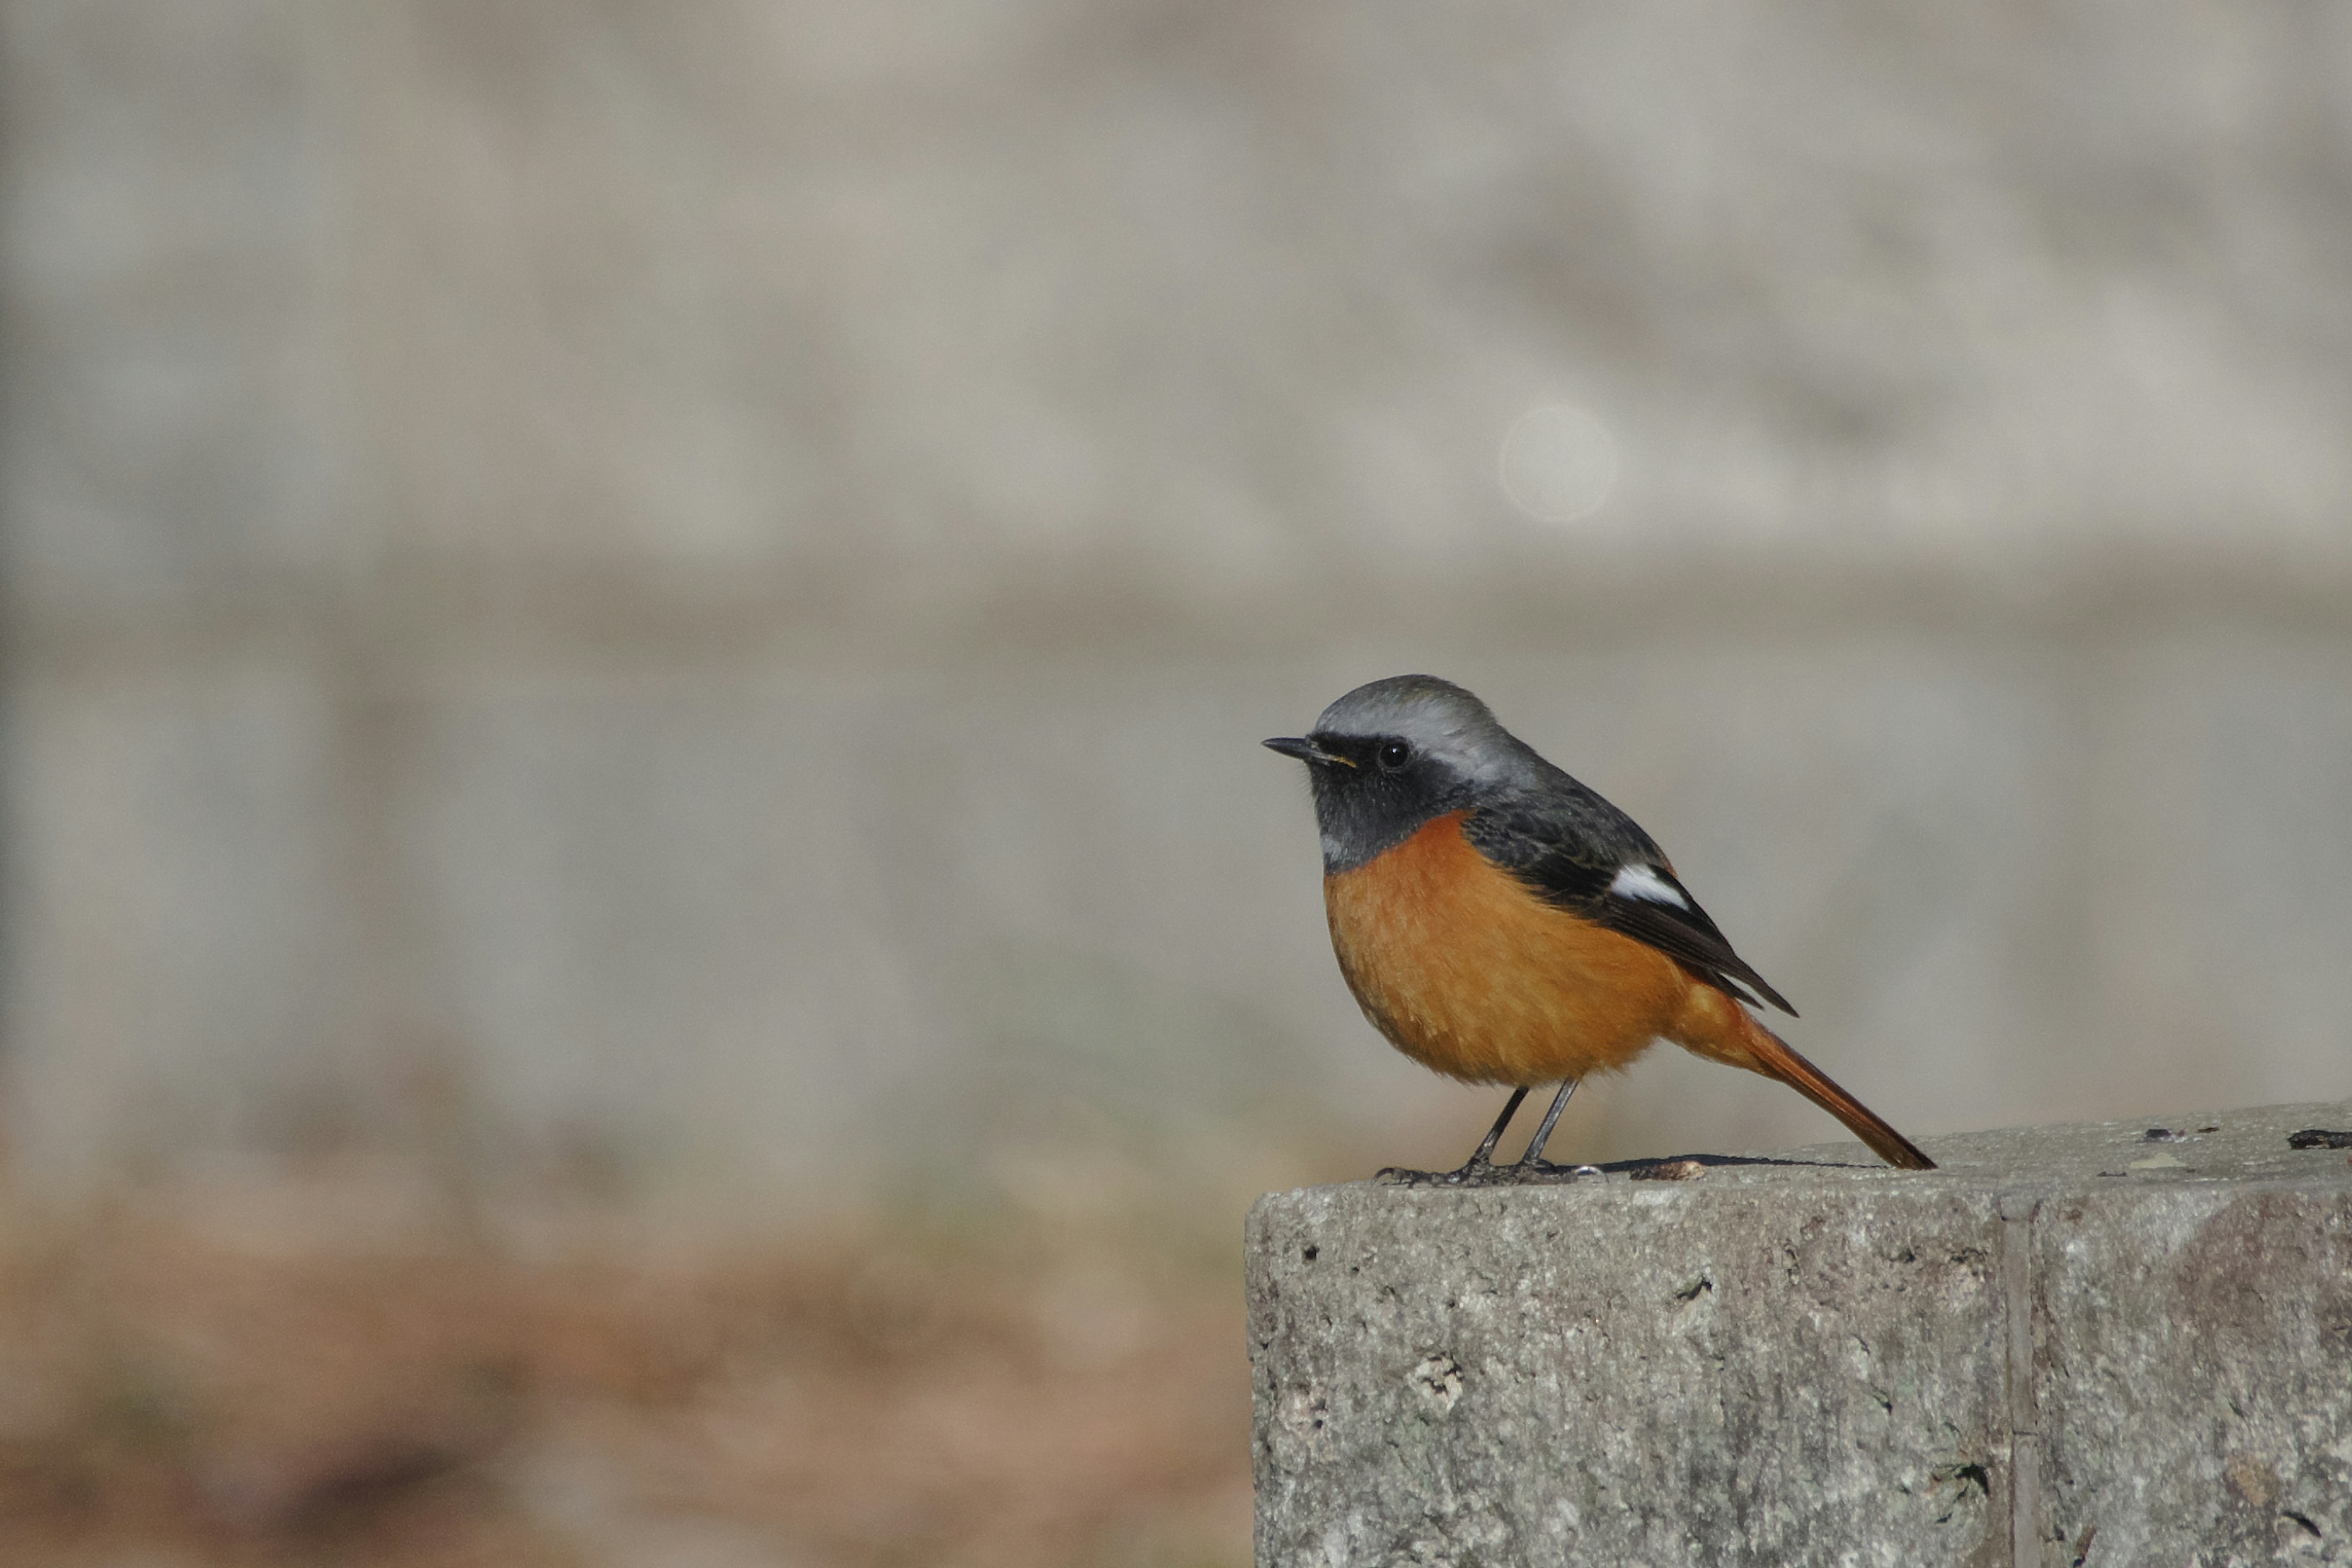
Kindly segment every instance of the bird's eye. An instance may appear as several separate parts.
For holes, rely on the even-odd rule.
[[[1412,759],[1412,750],[1408,743],[1401,740],[1390,740],[1381,745],[1377,753],[1377,760],[1383,770],[1393,771],[1401,769]]]

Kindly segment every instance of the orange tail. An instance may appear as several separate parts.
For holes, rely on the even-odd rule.
[[[1937,1168],[1933,1160],[1769,1029],[1741,1010],[1752,1029],[1749,1068],[1789,1085],[1840,1121],[1889,1165],[1924,1171]]]
[[[1791,1087],[1841,1121],[1891,1166],[1920,1170],[1937,1168],[1927,1155],[1769,1029],[1729,995],[1711,985],[1692,985],[1672,1037],[1696,1054],[1759,1073]]]

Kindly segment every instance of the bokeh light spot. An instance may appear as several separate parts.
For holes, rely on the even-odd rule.
[[[1565,405],[1538,406],[1527,412],[1504,434],[1498,468],[1500,485],[1511,503],[1536,519],[1564,524],[1590,516],[1606,504],[1620,474],[1616,442],[1606,426],[1587,410]]]

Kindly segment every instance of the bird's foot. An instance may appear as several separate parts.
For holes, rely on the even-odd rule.
[[[1428,1186],[1469,1187],[1500,1184],[1503,1173],[1512,1168],[1497,1165],[1489,1161],[1475,1157],[1459,1168],[1448,1171],[1431,1171],[1387,1166],[1377,1173],[1375,1181],[1382,1184],[1419,1187]]]
[[[1395,1167],[1382,1168],[1374,1179],[1383,1184],[1414,1187],[1489,1187],[1528,1184],[1561,1184],[1601,1176],[1601,1171],[1591,1165],[1567,1166],[1541,1161],[1499,1164],[1475,1158],[1455,1170],[1437,1172]]]
[[[1598,1167],[1587,1164],[1564,1165],[1538,1160],[1534,1162],[1524,1161],[1504,1169],[1512,1173],[1509,1180],[1517,1184],[1563,1184],[1582,1181],[1601,1179],[1605,1173]]]

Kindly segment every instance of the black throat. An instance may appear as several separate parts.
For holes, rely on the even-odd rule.
[[[1391,738],[1318,735],[1311,737],[1323,750],[1345,761],[1309,764],[1326,875],[1337,875],[1359,868],[1402,842],[1433,819],[1474,805],[1475,786],[1435,757],[1417,754],[1402,768],[1384,768],[1378,760],[1381,747]]]

